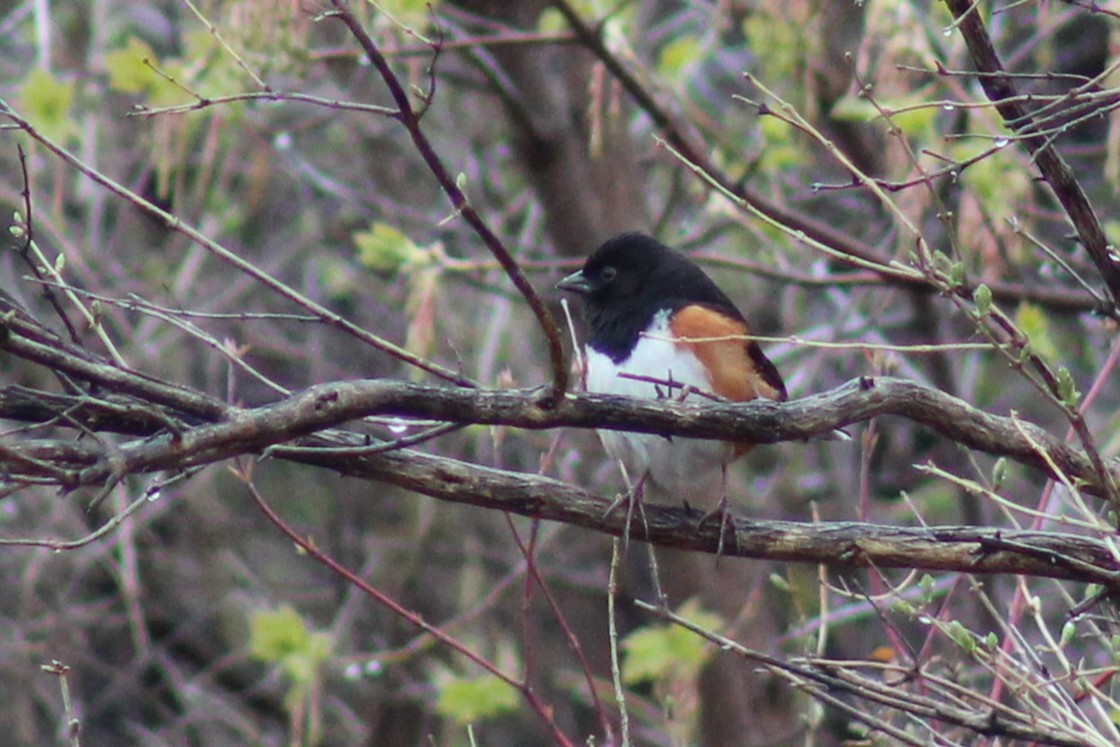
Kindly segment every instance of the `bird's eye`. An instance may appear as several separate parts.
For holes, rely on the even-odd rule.
[[[617,274],[617,270],[612,266],[605,266],[600,273],[600,277],[603,282],[609,282],[613,281]]]

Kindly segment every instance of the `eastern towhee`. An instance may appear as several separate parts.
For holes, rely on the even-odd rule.
[[[586,387],[589,392],[676,399],[707,394],[733,401],[746,401],[761,397],[782,402],[788,397],[781,375],[756,342],[748,339],[749,325],[734,304],[700,268],[682,254],[641,233],[626,233],[607,240],[587,259],[582,269],[564,278],[556,287],[581,295],[590,332],[586,344]],[[719,489],[719,507],[706,516],[727,514],[726,465],[750,450],[751,444],[602,430],[598,431],[607,452],[622,464],[636,503],[647,484],[669,497],[685,501],[708,498]]]

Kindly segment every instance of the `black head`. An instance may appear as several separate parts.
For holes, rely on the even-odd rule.
[[[591,346],[618,360],[626,357],[642,332],[648,328],[657,313],[664,311],[672,312],[690,304],[700,304],[711,307],[738,320],[743,317],[727,297],[703,271],[684,255],[643,234],[625,233],[605,241],[588,259],[581,270],[561,280],[556,287],[582,295],[589,325]]]

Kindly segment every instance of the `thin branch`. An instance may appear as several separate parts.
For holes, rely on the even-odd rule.
[[[583,45],[599,59],[661,132],[670,149],[695,171],[720,189],[773,224],[838,260],[853,266],[871,269],[887,283],[912,290],[935,291],[934,287],[921,278],[892,263],[872,246],[802,212],[777,203],[749,185],[734,179],[716,166],[706,155],[707,149],[689,139],[686,128],[677,122],[668,110],[608,47],[599,30],[586,21],[568,0],[552,0],[553,4],[565,18]],[[1057,309],[1091,311],[1111,316],[1119,313],[1111,303],[1102,308],[1090,298],[1071,296],[1069,292],[1054,294],[1054,289],[991,281],[989,286],[997,300],[1009,301],[1030,300]],[[961,286],[960,292],[971,293],[971,286]],[[887,182],[879,182],[885,190],[893,187]]]
[[[683,158],[708,175],[715,184],[764,216],[792,233],[801,233],[808,239],[830,249],[838,258],[861,267],[869,265],[887,280],[902,287],[929,288],[919,277],[890,271],[889,264],[874,248],[824,222],[815,219],[805,213],[778,204],[750,185],[739,183],[714,165],[707,156],[707,148],[694,142],[686,135],[686,131],[646,87],[607,46],[598,30],[587,23],[568,0],[553,0],[553,4],[576,33],[582,44],[600,60],[663,134],[665,142]]]
[[[1034,426],[985,413],[943,393],[898,378],[854,381],[832,392],[788,403],[695,404],[570,394],[554,409],[541,406],[540,390],[488,390],[428,387],[395,381],[357,381],[320,385],[273,405],[245,410],[230,409],[226,421],[189,429],[174,439],[144,437],[114,447],[111,453],[88,443],[23,440],[9,447],[32,459],[48,459],[67,468],[64,486],[101,485],[140,472],[181,469],[246,454],[366,415],[398,415],[541,429],[563,426],[603,427],[688,436],[771,442],[798,439],[877,414],[894,413],[915,419],[966,445],[1008,455],[1044,471],[1050,463],[1094,489],[1095,472],[1084,454]],[[974,573],[1020,573],[1095,582],[1120,592],[1120,564],[1107,542],[1070,534],[963,527],[905,528],[843,523],[818,525],[736,520],[736,538],[726,540],[724,554],[856,567],[913,567]],[[647,522],[629,527],[624,516],[603,516],[610,500],[548,477],[503,471],[403,449],[355,458],[332,451],[301,450],[287,459],[329,468],[344,474],[381,480],[438,498],[569,523],[620,536],[626,533],[663,545],[714,553],[720,548],[720,527],[697,527],[695,512],[683,508],[647,505]],[[333,441],[320,434],[299,444],[340,446],[338,433]],[[33,470],[33,463],[6,461],[10,472]]]
[[[1120,296],[1120,258],[1108,241],[1096,212],[1073,172],[1051,143],[1038,134],[1016,140],[1025,147],[1037,164],[1041,173],[1075,227],[1081,242],[1096,266],[1109,290],[1111,304],[1114,309]],[[947,0],[947,4],[956,19],[955,23],[964,38],[974,64],[983,75],[979,80],[986,94],[1012,132],[1032,131],[1034,127],[1032,116],[1016,98],[1018,94],[1013,80],[1005,74],[1004,68],[985,26],[982,14],[973,12],[974,4],[968,0]]]
[[[180,233],[221,261],[230,265],[294,304],[314,314],[324,322],[384,352],[447,381],[461,385],[472,385],[471,380],[461,374],[420,357],[354,324],[321,304],[314,301],[218,243],[172,214],[168,213],[130,189],[111,179],[44,135],[8,105],[5,100],[0,99],[0,115],[12,121],[16,126],[72,167],[94,182],[120,197],[173,231]]]
[[[1104,738],[1045,714],[1009,708],[999,703],[986,703],[971,693],[964,693],[967,701],[941,700],[899,687],[897,683],[883,676],[886,670],[907,677],[918,676],[925,682],[936,682],[920,670],[912,672],[893,665],[875,666],[876,662],[851,662],[812,657],[789,661],[746,647],[731,639],[697,625],[665,608],[638,601],[639,607],[687,629],[727,651],[763,666],[771,672],[789,680],[812,696],[838,708],[872,728],[911,744],[925,744],[911,739],[911,735],[866,712],[866,702],[877,703],[915,718],[942,721],[962,727],[973,733],[1064,747],[1082,747],[1105,744]],[[846,693],[864,702],[857,708],[838,696]],[[858,669],[872,669],[871,675],[862,674]]]
[[[17,149],[23,185],[20,194],[24,202],[24,212],[22,225],[13,226],[14,230],[13,236],[20,240],[17,253],[29,267],[36,278],[42,280],[46,270],[35,263],[30,255],[35,244],[33,204],[31,190],[31,184],[27,161],[26,153],[22,145],[17,145]],[[67,314],[56,294],[49,287],[43,289],[43,295],[55,312],[66,329],[72,342],[80,345],[80,335]]]
[[[48,664],[40,666],[43,671],[58,677],[63,705],[65,724],[64,728],[67,735],[70,747],[80,747],[80,740],[81,722],[75,713],[72,704],[68,680],[70,667],[57,660],[53,660]]]
[[[305,103],[327,108],[391,116],[397,112],[393,109],[376,105],[326,98],[293,92],[261,91],[210,97],[196,96],[196,102],[152,108],[139,103],[125,116],[147,118],[172,114],[183,114],[214,106],[224,105],[236,102],[257,100],[268,102],[287,101]]]
[[[202,23],[217,42],[245,73],[264,91],[269,91],[270,87],[256,72],[249,67],[240,54],[235,51],[225,39],[219,31],[210,21],[203,12],[199,10],[191,0],[183,0],[198,20]]]
[[[555,404],[562,398],[568,387],[568,371],[564,354],[561,330],[554,316],[537,293],[517,262],[475,209],[463,189],[450,174],[421,127],[422,112],[418,112],[413,106],[407,91],[372,38],[342,0],[331,0],[334,10],[330,13],[344,24],[358,42],[387,87],[398,109],[394,117],[405,127],[417,151],[451,202],[456,215],[461,215],[498,261],[537,319],[546,337],[552,369],[552,388],[546,400]],[[438,54],[438,43],[434,50]],[[425,98],[430,99],[432,91]]]
[[[420,614],[406,608],[394,599],[372,586],[289,525],[270,505],[253,483],[251,466],[239,465],[232,471],[246,487],[252,500],[274,526],[313,559],[393,613],[455,651],[503,682],[518,691],[551,734],[556,743],[565,747],[575,746],[560,729],[553,715],[554,709],[542,700],[528,684],[504,673],[498,666],[478,654],[469,646],[452,637],[440,627],[427,622]]]

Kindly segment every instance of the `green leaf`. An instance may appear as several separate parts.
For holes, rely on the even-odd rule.
[[[1059,353],[1054,342],[1049,320],[1040,306],[1025,302],[1019,305],[1016,316],[1016,323],[1030,340],[1030,348],[1046,360],[1051,361],[1058,359]]]
[[[902,599],[898,599],[891,604],[891,608],[894,612],[912,617],[918,615],[918,608],[909,601]]]
[[[428,253],[419,247],[401,231],[386,223],[376,222],[371,224],[369,230],[356,232],[353,237],[358,253],[358,261],[364,266],[373,270],[383,272],[396,272],[420,264],[428,259]]]
[[[287,701],[292,709],[310,691],[310,687],[317,680],[322,664],[332,655],[333,643],[331,636],[324,632],[311,632],[295,609],[287,604],[275,610],[255,611],[250,618],[250,654],[253,658],[280,667],[290,684]]]
[[[934,269],[944,276],[948,277],[953,271],[954,260],[948,255],[940,251],[935,251],[931,253],[932,264]]]
[[[961,286],[964,281],[966,273],[964,263],[960,261],[952,263],[949,268],[948,277],[948,282],[951,287],[955,288]]]
[[[971,632],[966,628],[959,621],[953,620],[946,627],[945,632],[947,636],[967,653],[974,654],[977,648],[976,640]]]
[[[474,678],[466,678],[454,676],[444,677],[437,686],[438,696],[436,707],[437,712],[462,724],[472,723],[516,710],[520,704],[520,695],[516,689],[495,675],[488,673]]]
[[[929,574],[924,574],[919,581],[919,587],[922,591],[922,600],[924,604],[928,604],[933,601],[936,589],[936,580]]]
[[[1066,648],[1073,639],[1076,634],[1076,624],[1071,621],[1067,621],[1063,626],[1060,638],[1059,647]]]
[[[552,7],[547,8],[539,15],[537,25],[537,31],[542,34],[557,34],[569,31],[569,25],[560,11]]]
[[[434,10],[438,3],[434,0],[378,0],[375,4],[383,11],[403,26],[410,28],[423,28],[431,19],[431,13],[429,9],[429,4]]]
[[[829,116],[833,121],[863,123],[870,122],[879,116],[879,112],[872,102],[855,94],[849,94],[836,101],[829,112]]]
[[[1000,457],[993,466],[992,473],[992,489],[997,490],[1001,487],[1007,476],[1009,467],[1007,457]]]
[[[662,76],[671,81],[679,81],[690,66],[699,59],[701,49],[700,40],[693,36],[685,35],[680,36],[666,44],[661,50],[658,58],[657,67]]]
[[[250,618],[250,653],[253,658],[271,663],[281,663],[285,658],[308,649],[311,635],[297,611],[289,605],[285,605],[275,610],[254,612]]]
[[[77,134],[77,127],[70,117],[70,112],[74,95],[74,83],[70,81],[61,81],[45,69],[37,68],[29,74],[19,91],[18,96],[21,112],[31,123],[37,129],[48,138],[57,141],[63,141],[69,137]]]
[[[973,298],[976,308],[977,313],[981,316],[986,316],[991,312],[992,293],[989,287],[985,284],[980,284],[973,290]]]
[[[681,679],[693,679],[714,652],[702,637],[679,625],[665,624],[645,627],[637,630],[622,640],[624,658],[622,668],[623,680],[627,685],[666,678]],[[680,615],[705,630],[717,630],[723,626],[723,621],[718,615],[702,610],[697,600],[689,600],[679,611]]]
[[[775,116],[762,116],[759,120],[763,143],[758,169],[763,172],[776,173],[802,164],[806,157],[806,150],[796,140],[796,131],[789,125]]]
[[[148,65],[146,61],[153,66],[159,66],[158,59],[150,46],[135,36],[131,36],[123,48],[105,54],[105,65],[109,75],[110,88],[127,93],[142,93],[150,90],[156,81],[161,80]]]
[[[1076,386],[1071,373],[1065,366],[1058,368],[1057,377],[1058,395],[1064,404],[1071,407],[1075,407],[1081,395]]]

